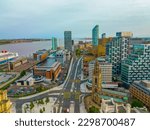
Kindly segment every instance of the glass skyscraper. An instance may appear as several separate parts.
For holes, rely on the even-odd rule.
[[[97,25],[93,28],[92,33],[92,42],[93,46],[98,46],[99,32],[99,25]]]
[[[72,40],[72,32],[70,31],[65,31],[64,34],[64,48],[69,51],[72,51],[72,43],[73,45]]]
[[[53,37],[52,38],[52,50],[57,50],[57,46],[58,48],[57,43],[57,38]]]

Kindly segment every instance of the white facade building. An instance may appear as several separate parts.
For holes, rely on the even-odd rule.
[[[17,86],[30,86],[34,85],[34,81],[35,81],[33,77],[32,78],[32,74],[27,74],[29,75],[26,75],[20,79],[16,81]]]
[[[98,58],[100,69],[101,67],[102,75],[102,82],[107,82],[105,83],[112,82],[112,64],[111,63],[107,63],[104,58]],[[94,65],[95,65],[95,61],[91,61],[90,63],[89,61],[89,69],[88,67],[89,75],[89,80],[91,80],[93,75]]]
[[[56,57],[55,55],[56,61],[57,61],[61,63],[63,66],[66,60],[66,51],[62,50],[60,50],[56,52]]]

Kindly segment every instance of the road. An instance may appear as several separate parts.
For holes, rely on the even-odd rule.
[[[53,97],[57,98],[55,104],[59,105],[58,113],[59,112],[64,112],[65,109],[70,109],[71,106],[75,106],[74,107],[74,113],[80,113],[80,102],[81,104],[80,97],[80,84],[86,81],[87,80],[80,81],[79,75],[81,75],[81,64],[82,58],[78,59],[73,58],[72,66],[71,67],[67,77],[68,77],[64,83],[62,87],[63,88],[59,90],[55,90],[49,91],[39,95],[38,94],[34,96],[34,95],[29,98],[21,99],[11,99],[11,101],[15,102],[16,106],[16,112],[18,113],[22,113],[22,105],[25,103],[34,101],[48,97]],[[72,104],[73,102],[73,105]]]
[[[74,113],[80,113],[80,105],[79,101],[80,87],[80,78],[79,80],[78,76],[81,75],[81,62],[82,58],[78,59],[74,59],[72,69],[71,67],[71,72],[68,79],[67,80],[66,85],[65,83],[63,93],[64,97],[63,95],[63,101],[61,98],[59,102],[61,102],[60,107],[62,107],[62,111],[63,113],[66,109],[70,109],[71,102],[74,102]]]
[[[12,99],[10,100],[16,104],[15,108],[16,106],[16,113],[22,113],[22,105],[25,103],[34,101],[42,99],[48,97],[54,97],[58,98],[58,95],[55,93],[60,93],[60,90],[55,90],[57,91],[53,91],[42,94],[43,95],[33,97],[29,99],[21,99],[17,100],[19,99],[14,100],[16,99]]]

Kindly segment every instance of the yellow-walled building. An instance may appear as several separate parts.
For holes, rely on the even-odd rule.
[[[12,104],[8,98],[7,95],[7,90],[4,91],[0,90],[0,113],[10,113],[11,111]]]

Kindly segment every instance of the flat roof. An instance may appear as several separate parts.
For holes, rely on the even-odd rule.
[[[150,88],[146,86],[140,81],[134,81],[131,86],[133,86],[139,89],[144,91],[146,94],[150,95]]]
[[[127,95],[127,93],[119,92],[120,91],[115,91],[106,89],[102,89],[103,92],[112,93],[113,94],[120,95],[126,97]]]
[[[56,54],[65,53],[65,51],[64,50],[60,50],[56,52]]]
[[[51,58],[46,58],[48,59],[38,65],[38,67],[43,67],[41,66],[45,67],[43,66],[47,67],[51,67],[56,61],[55,59]]]
[[[104,58],[100,58],[98,59],[99,65],[108,65],[112,66],[112,64],[104,60],[102,59]],[[95,60],[93,60],[88,63],[90,64],[95,64]]]
[[[23,61],[28,59],[26,57],[22,57],[20,58],[16,58],[8,62],[10,62],[11,63]]]
[[[60,64],[59,62],[54,59],[50,58],[46,61],[47,62],[42,63],[35,68],[38,70],[47,70],[48,71],[52,69],[55,71],[58,67]]]
[[[142,80],[143,83],[150,84],[150,80]]]
[[[18,80],[16,81],[25,81],[32,76],[32,74],[28,74],[24,76]]]
[[[44,50],[39,50],[34,53],[35,54],[42,54],[48,52],[46,49],[42,49]]]

